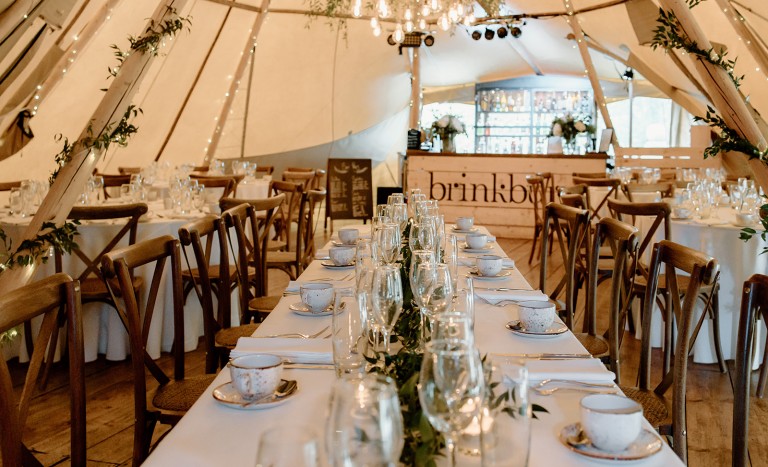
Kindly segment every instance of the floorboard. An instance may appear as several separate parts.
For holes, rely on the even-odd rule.
[[[102,358],[86,365],[88,452],[89,465],[98,466],[130,465],[133,429],[131,372],[129,362],[110,362]],[[717,366],[691,363],[688,384],[689,465],[705,467],[730,465],[730,452],[733,392],[729,374],[719,373]],[[32,404],[24,439],[37,453],[44,465],[68,465],[68,396],[67,373],[65,365],[60,362],[53,367],[50,381],[46,390],[36,395]],[[768,402],[752,397],[750,424],[750,456],[754,466],[768,465]],[[534,287],[539,287],[539,260],[535,257],[531,265],[527,264],[531,246],[531,240],[498,239],[498,243],[514,259],[519,270]],[[627,384],[633,384],[636,379],[640,342],[627,334],[622,347],[622,377]],[[201,344],[196,351],[186,353],[186,364],[189,374],[203,373],[204,355]],[[270,294],[279,294],[287,284],[287,275],[273,271],[270,275]],[[552,289],[562,271],[562,261],[555,252],[547,281],[548,290]],[[24,366],[12,361],[11,366],[14,380],[19,388]],[[601,300],[606,300],[610,284],[608,280],[599,288]],[[158,362],[164,368],[170,368],[172,363],[170,355],[164,354]],[[599,330],[604,330],[608,319],[600,317]],[[660,352],[654,350],[654,362],[661,360]],[[317,243],[325,243],[325,236],[318,235]],[[335,229],[342,227],[345,223],[336,221]],[[753,391],[758,378],[754,374]],[[167,428],[158,429],[157,437]],[[583,295],[578,303],[583,307]]]

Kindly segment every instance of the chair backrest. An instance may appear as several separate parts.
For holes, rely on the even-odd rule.
[[[50,341],[61,317],[66,317],[68,354],[71,428],[70,444],[71,464],[77,466],[86,466],[85,380],[82,323],[79,284],[64,273],[58,273],[0,296],[0,332],[8,331],[34,318],[42,317],[42,323],[35,338],[34,350],[30,359],[23,388],[17,395],[5,357],[0,359],[0,410],[3,428],[0,432],[0,459],[3,465],[9,467],[20,467],[24,465],[33,465],[30,459],[34,457],[23,442],[24,429],[47,347],[55,344]]]
[[[271,181],[269,191],[274,196],[284,194],[286,198],[278,211],[275,221],[275,225],[279,238],[287,243],[287,250],[291,250],[291,239],[290,232],[291,222],[298,219],[297,211],[302,198],[302,194],[305,190],[301,184],[283,181]]]
[[[96,255],[88,255],[80,248],[72,250],[72,255],[77,257],[84,263],[85,269],[76,277],[80,282],[92,275],[101,278],[100,267],[103,256],[114,249],[124,237],[128,236],[128,246],[136,243],[139,218],[148,212],[148,206],[143,203],[132,203],[134,204],[74,207],[70,212],[69,218],[80,221],[118,219],[126,219],[126,222]],[[55,254],[55,266],[57,272],[62,272],[62,254],[57,250]]]
[[[551,172],[537,172],[535,175],[542,178],[544,187],[544,190],[548,197],[547,202],[555,202],[555,192],[554,177]]]
[[[302,253],[300,257],[301,261],[302,269],[309,265],[314,259],[316,251],[314,238],[317,225],[317,221],[315,218],[315,212],[316,208],[325,198],[327,194],[326,189],[312,189],[307,192],[306,209],[306,219],[304,227],[304,233]]]
[[[257,164],[256,172],[268,175],[272,175],[274,172],[274,166],[268,165],[263,165]]]
[[[292,171],[287,169],[283,172],[282,177],[283,181],[288,182],[299,184],[301,185],[303,191],[306,191],[311,188],[312,185],[315,178],[315,173],[314,169],[303,169],[299,171]]]
[[[617,199],[621,185],[621,180],[609,178],[595,178],[574,176],[573,179],[574,184],[587,186],[587,191],[586,196],[591,216],[590,220],[597,220],[601,217],[600,213],[610,198]],[[592,199],[597,194],[588,189],[591,188],[607,188],[607,193],[598,195],[596,199]]]
[[[200,166],[193,166],[191,171],[201,173],[207,172],[210,170],[210,166],[208,165],[204,165]]]
[[[595,172],[586,173],[578,173],[574,172],[573,174],[572,172],[572,177],[576,178],[587,179],[597,179],[606,178],[606,173],[604,172],[600,172],[594,173]],[[575,181],[574,181],[574,183],[580,183]]]
[[[574,195],[580,196],[583,200],[581,205],[585,210],[588,205],[588,186],[581,184],[580,185],[564,186],[558,186],[556,192],[557,190],[557,196],[561,204],[565,204],[571,206],[577,205],[573,202],[566,203],[564,197]]]
[[[0,192],[3,191],[9,191],[13,188],[20,188],[21,184],[21,181],[12,181],[10,182],[0,182]]]
[[[191,179],[197,180],[199,184],[205,186],[207,191],[211,189],[218,188],[224,189],[219,199],[231,197],[235,192],[237,185],[237,179],[233,176],[217,176],[195,175],[190,175]]]
[[[768,322],[768,275],[754,274],[743,284],[735,361],[733,419],[732,458],[732,467],[745,467],[749,465],[748,452],[749,424],[753,351],[755,326],[761,316],[764,322]]]
[[[142,169],[141,167],[118,167],[118,171],[120,175],[124,175],[139,174],[141,173]]]
[[[565,305],[566,323],[569,329],[573,329],[575,308],[575,279],[577,264],[585,258],[580,254],[581,247],[588,241],[589,212],[556,203],[550,203],[546,206],[542,242],[542,256],[540,272],[540,290],[555,300],[564,290],[565,294],[563,300]],[[549,254],[549,244],[550,229],[554,229],[556,238],[564,265],[564,275],[551,293],[547,293],[547,273]],[[581,264],[581,269],[586,271],[586,264]],[[587,244],[587,258],[589,255],[589,249]]]
[[[634,272],[629,270],[629,266],[637,252],[637,240],[638,228],[611,218],[603,218],[596,224],[593,240],[588,270],[587,303],[585,318],[590,336],[596,334],[597,303],[598,299],[600,249],[601,245],[608,244],[612,251],[614,262],[611,277],[611,288],[610,301],[608,307],[609,322],[608,333],[609,355],[611,367],[616,376],[616,383],[620,384],[619,350],[624,321],[621,312],[623,308],[622,296]]]
[[[633,197],[634,194],[641,193],[658,193],[663,198],[673,198],[675,189],[673,183],[665,182],[666,183],[649,184],[631,183],[627,184],[623,187],[629,201],[636,201]]]
[[[95,173],[94,175],[98,175],[102,177],[104,181],[104,188],[103,186],[105,200],[111,197],[109,188],[120,187],[124,184],[130,183],[131,179],[131,174],[120,175],[108,174]]]
[[[529,185],[529,197],[533,205],[534,217],[535,225],[540,226],[543,224],[544,214],[545,208],[546,210],[547,198],[543,178],[539,176],[526,176],[526,181]]]
[[[671,240],[671,229],[669,216],[671,212],[671,207],[666,202],[650,203],[635,203],[611,199],[607,203],[613,218],[635,225],[638,217],[652,218],[653,222],[645,231],[640,241],[638,250],[637,261],[631,265],[632,270],[641,275],[647,279],[648,275],[647,269],[641,260],[649,246],[653,244],[655,240],[657,231],[663,224],[663,239]]]
[[[713,285],[719,270],[719,265],[715,259],[703,253],[667,240],[654,244],[644,304],[640,362],[638,380],[640,390],[649,390],[651,377],[651,329],[653,313],[663,265],[666,289],[671,303],[671,310],[666,310],[669,324],[673,318],[677,325],[673,362],[672,366],[653,390],[656,394],[663,395],[671,387],[673,388],[672,405],[673,449],[683,462],[687,464],[686,411],[686,387],[687,367],[691,344],[689,337],[693,326],[696,302],[702,285]],[[684,291],[679,287],[678,272],[688,274],[688,287]]]
[[[144,460],[138,458],[146,455],[144,442],[139,434],[144,432],[148,417],[146,369],[161,386],[168,383],[172,380],[146,351],[150,328],[155,311],[163,312],[166,303],[162,300],[158,303],[158,293],[163,281],[164,272],[168,264],[172,291],[173,321],[173,338],[172,351],[174,360],[173,379],[184,380],[184,332],[183,297],[179,240],[169,235],[164,235],[104,254],[102,261],[102,274],[115,303],[118,315],[128,331],[134,386],[134,466]],[[153,268],[149,289],[144,303],[133,291],[130,271],[137,267],[148,265]],[[116,280],[122,292],[123,306],[116,298],[117,292],[112,284]]]
[[[230,294],[231,286],[229,270],[230,266],[230,258],[225,223],[221,218],[213,216],[206,217],[184,225],[179,228],[179,238],[188,268],[192,269],[186,250],[187,245],[192,248],[198,273],[193,286],[202,306],[204,329],[204,339],[206,351],[206,373],[215,373],[218,367],[217,355],[215,351],[215,334],[221,329],[231,327],[231,303]],[[214,268],[219,268],[218,287],[221,292],[217,298],[217,307],[214,307],[214,295],[210,272]],[[218,264],[211,265],[211,253],[215,242],[218,249]]]

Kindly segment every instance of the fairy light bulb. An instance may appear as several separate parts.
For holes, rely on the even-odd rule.
[[[419,19],[418,26],[421,31],[422,31],[426,30],[427,26],[426,20],[424,18],[420,18],[422,19]]]
[[[458,14],[456,10],[452,5],[449,9],[448,14],[450,21],[455,23],[458,19]]]
[[[413,32],[414,28],[414,24],[411,20],[405,22],[405,26],[404,27],[406,32],[409,33]]]
[[[413,19],[413,15],[411,9],[409,8],[407,8],[404,13],[404,19],[408,21],[412,20]]]
[[[395,30],[393,34],[393,39],[398,43],[402,43],[405,37],[405,35],[403,30],[403,26],[399,23],[398,23]]]
[[[362,0],[356,0],[352,12],[354,17],[359,18],[362,14]]]
[[[450,21],[447,15],[444,13],[440,18],[438,22],[438,25],[442,31],[448,31],[450,27]]]
[[[389,11],[388,6],[386,0],[379,0],[378,4],[378,8],[379,14],[382,18],[385,18],[389,16]]]

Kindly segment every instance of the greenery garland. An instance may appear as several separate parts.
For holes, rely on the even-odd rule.
[[[716,52],[713,47],[704,50],[684,32],[678,19],[674,13],[660,8],[657,20],[658,25],[654,31],[654,37],[651,43],[652,49],[662,48],[666,50],[678,49],[683,50],[696,57],[722,69],[728,74],[737,90],[740,86],[745,75],[738,76],[735,73],[736,59],[727,59],[727,52],[722,49]],[[760,149],[734,129],[730,128],[712,106],[707,106],[707,111],[704,117],[694,115],[694,121],[700,121],[705,123],[714,130],[717,135],[710,146],[704,150],[704,158],[714,157],[722,152],[733,151],[744,153],[750,159],[758,159],[768,167],[768,148]],[[768,240],[768,203],[760,209],[760,219],[763,229],[760,235],[763,240]],[[748,241],[759,232],[752,228],[743,228],[740,233],[740,239]],[[687,7],[693,8],[705,0],[686,0]],[[768,253],[767,246],[762,253]]]
[[[378,353],[365,359],[371,364],[371,372],[375,372],[388,376],[394,380],[397,386],[404,426],[404,447],[399,461],[404,465],[420,467],[436,467],[436,457],[441,456],[445,443],[443,435],[433,428],[421,407],[417,388],[423,356],[423,352],[419,350],[421,330],[421,319],[420,312],[414,304],[410,283],[411,251],[407,241],[413,221],[409,221],[402,237],[401,260],[399,261],[403,291],[403,309],[393,329],[392,341],[401,344],[400,350],[394,354]],[[509,396],[507,391],[496,397],[493,393],[496,385],[490,384],[488,389],[494,408],[508,400]],[[548,412],[545,408],[537,404],[532,404],[533,418],[537,417],[538,412]],[[512,411],[503,410],[511,416],[515,416]]]

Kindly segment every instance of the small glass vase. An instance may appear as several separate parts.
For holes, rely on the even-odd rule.
[[[455,143],[453,134],[449,136],[446,136],[446,138],[441,140],[442,144],[442,148],[441,152],[446,153],[455,153],[456,151]]]

